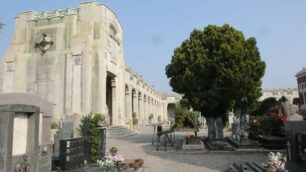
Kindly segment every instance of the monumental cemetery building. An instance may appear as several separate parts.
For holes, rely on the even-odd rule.
[[[300,102],[300,111],[304,114],[306,114],[306,68],[304,68],[296,74],[298,86]]]
[[[298,96],[298,89],[296,88],[288,88],[286,89],[273,89],[267,90],[269,89],[264,89],[262,92],[262,96],[258,99],[261,101],[262,101],[267,98],[272,97],[276,98],[276,100],[278,100],[283,96],[285,96],[292,105],[294,98],[298,98],[299,94]]]
[[[176,98],[172,99],[157,91],[153,86],[149,84],[139,75],[126,66],[124,59],[123,34],[123,29],[116,16],[107,6],[93,2],[80,3],[80,7],[76,9],[56,10],[52,12],[46,12],[38,13],[30,11],[19,14],[16,19],[14,36],[8,49],[3,59],[2,93],[10,93],[14,92],[23,93],[30,93],[36,95],[49,102],[53,105],[53,117],[60,119],[72,116],[78,116],[75,118],[78,122],[80,117],[91,112],[98,113],[108,116],[109,121],[111,125],[126,125],[132,122],[132,113],[135,112],[139,120],[139,124],[147,124],[149,115],[154,114],[153,121],[157,121],[159,115],[162,122],[168,120],[169,104],[179,100]]]

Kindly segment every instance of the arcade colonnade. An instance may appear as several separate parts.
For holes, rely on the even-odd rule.
[[[167,107],[168,106],[167,97],[163,94],[156,91],[153,86],[150,85],[145,82],[142,77],[138,75],[130,69],[128,67],[126,70],[125,99],[125,111],[127,115],[127,120],[130,121],[132,120],[132,115],[134,112],[139,120],[139,125],[144,125],[149,123],[149,117],[152,113],[153,117],[152,122],[162,122],[168,120]]]

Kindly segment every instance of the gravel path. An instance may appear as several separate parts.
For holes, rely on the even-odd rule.
[[[119,151],[125,158],[130,159],[139,158],[143,158],[145,162],[144,171],[149,172],[201,172],[205,172],[224,171],[228,170],[233,161],[238,160],[257,161],[261,161],[265,159],[266,153],[238,153],[240,152],[232,153],[203,153],[195,152],[183,153],[175,151],[173,148],[168,151],[155,151],[154,147],[151,142],[153,129],[149,127],[148,128],[142,129],[140,134],[130,137],[122,137],[107,139],[107,151],[110,147],[114,146],[118,147]],[[179,141],[187,133],[176,133],[176,140]],[[200,131],[199,136],[207,135],[206,131]]]

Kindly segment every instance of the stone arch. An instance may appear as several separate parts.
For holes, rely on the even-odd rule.
[[[172,122],[174,122],[175,116],[175,110],[176,106],[175,103],[168,103],[167,106],[167,113],[168,119]]]

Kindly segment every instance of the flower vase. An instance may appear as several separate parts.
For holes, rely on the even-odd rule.
[[[121,172],[120,168],[120,164],[118,163],[116,164],[117,170],[117,172]]]
[[[116,161],[115,166],[112,171],[113,172],[121,172],[121,167],[120,169],[121,165],[120,167],[120,162],[117,162]]]

